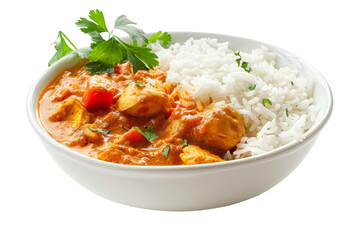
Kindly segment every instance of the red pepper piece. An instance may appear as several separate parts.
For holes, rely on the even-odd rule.
[[[96,89],[89,89],[87,92],[86,90],[83,97],[83,101],[85,108],[89,109],[92,108],[108,108],[111,106],[113,98],[113,94],[109,92],[105,92],[99,91]]]
[[[147,139],[139,132],[139,131],[135,129],[132,129],[130,130],[124,135],[125,139],[129,140],[130,142],[135,144],[138,143],[142,142]]]
[[[111,106],[113,99],[114,95],[108,89],[110,88],[111,84],[109,80],[98,77],[93,77],[88,80],[87,84],[82,100],[85,107],[85,108],[89,109],[96,108],[108,108]]]
[[[167,113],[166,116],[167,119],[170,117],[174,110],[174,108],[170,108]]]

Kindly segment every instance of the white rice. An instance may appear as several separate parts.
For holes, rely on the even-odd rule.
[[[191,92],[193,97],[198,99],[204,104],[208,104],[210,96],[214,102],[224,102],[235,109],[244,116],[246,133],[232,155],[228,152],[224,155],[225,159],[236,159],[251,155],[255,155],[270,151],[293,141],[302,141],[305,133],[314,123],[318,108],[313,105],[313,84],[311,80],[299,76],[297,71],[286,67],[276,68],[276,56],[263,47],[254,50],[250,53],[240,52],[243,61],[248,62],[252,70],[249,74],[235,62],[238,57],[234,55],[234,50],[229,49],[228,42],[220,43],[215,39],[204,39],[195,40],[191,38],[183,44],[175,43],[165,50],[157,43],[151,46],[159,58],[159,68],[167,72],[167,80],[181,84],[187,91]],[[250,84],[256,84],[256,88],[252,92],[248,88]],[[273,104],[262,104],[263,99],[269,99]],[[285,112],[288,108],[288,116]]]

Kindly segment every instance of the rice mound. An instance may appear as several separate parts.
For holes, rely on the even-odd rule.
[[[226,103],[243,115],[245,124],[246,132],[233,154],[226,152],[224,159],[237,159],[270,151],[293,141],[302,141],[305,133],[314,123],[318,109],[313,103],[313,82],[298,75],[296,70],[286,67],[276,68],[276,56],[265,47],[255,49],[250,53],[240,52],[241,60],[248,62],[248,66],[253,70],[249,73],[239,66],[235,60],[239,57],[234,54],[234,50],[229,49],[228,42],[219,43],[217,39],[202,38],[196,40],[191,38],[182,44],[176,43],[165,49],[158,43],[152,44],[151,48],[159,56],[159,68],[167,72],[167,80],[179,84],[195,98],[199,99],[203,105],[208,105],[211,97],[213,102]],[[250,84],[257,84],[254,90],[249,89]],[[272,104],[267,103],[263,104],[263,99],[269,99]]]

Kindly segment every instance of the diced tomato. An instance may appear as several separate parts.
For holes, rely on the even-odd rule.
[[[166,116],[166,118],[169,118],[170,117],[174,110],[174,108],[170,108],[167,113]]]
[[[139,131],[135,129],[132,129],[130,130],[124,135],[125,139],[129,140],[130,142],[135,144],[138,143],[145,141],[146,139]]]
[[[85,107],[85,108],[89,109],[96,108],[108,108],[111,106],[113,99],[114,95],[103,86],[99,86],[99,82],[95,81],[91,81],[89,78],[82,100]]]

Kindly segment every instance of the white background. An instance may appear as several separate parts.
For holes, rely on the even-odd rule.
[[[355,1],[228,1],[224,0],[218,1],[130,1],[37,1],[8,1],[7,5],[1,2],[0,55],[1,66],[0,115],[1,162],[0,169],[0,239],[241,239],[360,239],[360,200],[359,117],[360,97],[359,93],[360,43],[359,31],[360,15]],[[97,196],[81,187],[61,171],[45,150],[27,120],[25,109],[25,98],[30,87],[47,68],[47,63],[55,51],[50,43],[54,41],[59,30],[64,31],[79,48],[89,44],[89,38],[79,31],[74,22],[80,17],[86,17],[89,10],[97,8],[104,12],[108,25],[112,25],[117,16],[125,14],[146,32],[163,31],[199,31],[221,33],[255,39],[278,46],[303,57],[316,66],[328,81],[333,91],[335,104],[331,119],[323,130],[314,147],[304,161],[289,177],[269,191],[248,201],[217,209],[187,212],[168,212],[139,209],[115,203]]]

